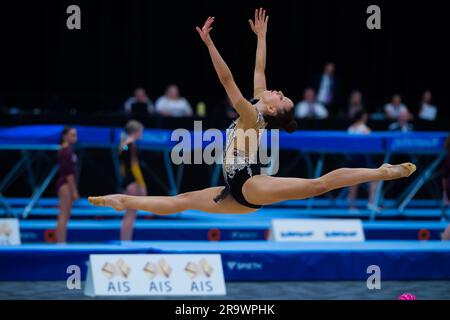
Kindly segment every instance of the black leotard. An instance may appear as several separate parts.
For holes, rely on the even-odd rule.
[[[233,151],[234,159],[234,163],[226,163],[225,159],[228,149],[232,146],[235,136],[235,131],[237,123],[236,119],[227,130],[226,148],[223,154],[223,166],[222,164],[224,178],[226,185],[222,192],[213,200],[216,202],[223,200],[230,193],[236,201],[245,206],[252,208],[260,208],[263,206],[252,204],[246,200],[242,192],[242,188],[245,182],[253,176],[261,174],[261,164],[258,156],[255,157],[255,163],[250,163],[249,158],[246,156],[244,151],[238,150],[235,148]],[[257,121],[255,129],[261,130],[265,128],[265,122],[262,114],[257,110]],[[252,100],[251,103],[255,104],[258,100]]]
[[[120,172],[122,177],[121,186],[124,189],[126,189],[128,185],[132,183],[137,182],[135,177],[132,171],[132,157],[137,157],[137,148],[135,143],[131,142],[122,146],[119,152],[120,168]]]

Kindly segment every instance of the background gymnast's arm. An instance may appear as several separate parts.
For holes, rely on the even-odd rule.
[[[72,199],[75,201],[79,199],[80,198],[78,190],[76,183],[75,177],[73,174],[66,176],[66,179],[68,183],[69,187],[71,190],[72,195]]]
[[[214,66],[215,70],[231,101],[238,114],[240,115],[241,119],[245,124],[252,125],[256,122],[257,116],[255,108],[245,99],[236,84],[230,70],[215,46],[209,34],[212,29],[211,25],[214,21],[214,17],[209,17],[202,28],[196,27],[196,29],[204,43],[206,44]]]
[[[255,10],[255,17],[253,22],[250,18],[249,23],[252,30],[257,36],[257,44],[255,65],[254,76],[254,98],[258,98],[259,95],[267,88],[266,81],[265,73],[266,63],[266,38],[267,28],[269,16],[266,16],[266,11],[261,8]]]

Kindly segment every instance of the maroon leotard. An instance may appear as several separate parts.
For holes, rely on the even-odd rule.
[[[59,173],[56,182],[56,187],[57,191],[63,184],[67,183],[67,176],[72,175],[76,175],[76,171],[77,159],[76,155],[70,146],[63,148],[59,150],[57,155],[57,159],[59,166]]]

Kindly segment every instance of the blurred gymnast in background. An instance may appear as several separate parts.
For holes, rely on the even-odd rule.
[[[56,243],[65,243],[67,236],[67,224],[70,218],[73,202],[79,199],[79,195],[76,178],[77,166],[77,157],[73,150],[72,146],[77,143],[77,130],[72,127],[65,127],[62,132],[60,141],[61,147],[57,154],[57,160],[59,167],[59,171],[56,183],[56,188],[59,200],[59,204],[60,212],[58,216],[56,234]]]
[[[129,120],[125,127],[125,135],[122,140],[119,147],[119,152],[120,168],[122,187],[126,195],[135,196],[146,196],[147,192],[146,185],[140,166],[136,141],[142,139],[144,126],[139,122],[135,120]],[[131,208],[127,208],[122,221],[120,237],[122,241],[127,241],[132,240],[134,223],[136,218],[137,211]]]
[[[267,90],[265,73],[266,59],[266,35],[268,19],[263,9],[255,10],[255,19],[249,21],[251,28],[257,37],[256,60],[254,74],[254,99],[247,101],[236,84],[233,75],[216,48],[210,35],[214,18],[209,16],[202,28],[195,28],[207,48],[216,72],[239,117],[228,129],[223,162],[223,171],[226,186],[213,187],[172,196],[156,196],[146,197],[119,195],[111,195],[88,198],[93,205],[112,207],[120,211],[127,209],[143,210],[163,215],[179,212],[190,209],[213,213],[253,213],[263,206],[286,200],[303,199],[320,195],[332,190],[371,181],[390,180],[410,176],[415,170],[415,165],[411,163],[396,165],[385,164],[376,169],[358,168],[342,168],[315,179],[310,179],[275,177],[260,174],[261,163],[258,154],[261,133],[263,129],[282,129],[290,133],[296,129],[297,125],[293,115],[293,102],[280,91]]]

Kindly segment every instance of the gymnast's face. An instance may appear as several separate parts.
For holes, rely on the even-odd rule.
[[[73,145],[77,143],[77,131],[76,129],[72,129],[68,131],[65,136],[65,140],[68,144]]]
[[[261,99],[265,106],[265,107],[262,111],[266,114],[273,116],[277,115],[280,111],[288,112],[292,109],[294,105],[291,99],[287,97],[280,91],[271,90],[267,90],[262,93]]]

